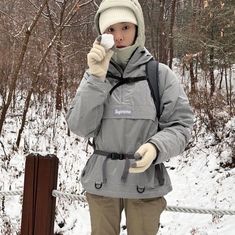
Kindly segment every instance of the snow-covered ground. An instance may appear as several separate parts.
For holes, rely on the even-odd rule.
[[[57,115],[49,112],[50,106],[47,107],[47,111],[40,108],[39,104],[34,103],[28,115],[29,120],[23,134],[20,148],[16,151],[13,147],[15,143],[18,130],[21,120],[21,116],[12,118],[13,114],[9,114],[7,118],[3,133],[0,138],[0,170],[0,191],[19,190],[23,189],[25,157],[29,152],[35,152],[43,154],[53,153],[56,154],[60,161],[59,169],[58,190],[65,192],[79,194],[82,190],[79,180],[80,173],[89,155],[85,151],[86,147],[86,143],[81,139],[72,134],[68,137],[66,123],[63,115]],[[207,133],[204,126],[198,121],[195,126],[195,133],[197,133],[197,138],[192,139],[191,148],[181,155],[171,159],[166,164],[172,180],[173,187],[173,191],[166,196],[169,206],[183,206],[210,209],[222,209],[235,210],[235,169],[225,168],[221,168],[221,162],[226,162],[226,159],[231,158],[231,150],[229,146],[235,133],[235,118],[232,118],[227,124],[223,130],[224,140],[220,143],[216,143],[211,133]],[[160,235],[235,235],[235,216],[218,216],[169,212],[166,211],[162,214],[161,221]],[[57,201],[55,225],[55,234],[72,235],[86,235],[90,234],[89,212],[86,203],[59,198]],[[22,196],[13,196],[0,199],[0,235],[16,235],[20,229]],[[121,235],[126,235],[126,231],[121,229]],[[122,225],[125,225],[125,217],[123,214]]]

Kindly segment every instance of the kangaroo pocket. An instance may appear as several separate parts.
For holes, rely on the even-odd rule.
[[[149,119],[154,121],[156,117],[156,110],[147,81],[142,81],[129,84],[125,84],[115,89],[111,96],[109,96],[105,103],[104,110],[103,118],[110,118],[121,119],[125,118],[130,119]]]

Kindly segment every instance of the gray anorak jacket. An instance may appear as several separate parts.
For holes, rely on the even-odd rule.
[[[172,157],[178,155],[183,152],[190,138],[190,134],[193,123],[193,115],[186,95],[178,79],[172,71],[166,65],[159,63],[159,86],[161,115],[158,121],[156,114],[156,110],[147,80],[140,81],[122,85],[117,87],[110,96],[109,92],[118,80],[107,76],[104,82],[86,72],[77,91],[77,93],[67,114],[67,122],[71,131],[78,135],[86,138],[93,137],[96,150],[100,150],[107,153],[130,154],[131,157],[143,143],[149,142],[153,143],[158,150],[158,156],[151,166],[143,173],[128,173],[129,166],[134,162],[134,158],[115,159],[115,160],[103,155],[95,153],[91,155],[85,166],[81,175],[81,181],[84,188],[87,192],[98,195],[120,198],[148,198],[159,197],[167,194],[172,188],[169,176],[163,163]],[[109,74],[120,77],[124,80],[129,77],[134,78],[142,76],[146,76],[146,63],[153,58],[150,53],[144,47],[145,36],[144,35],[144,23],[141,7],[137,1],[103,0],[95,17],[95,21],[98,32],[98,21],[100,12],[111,7],[125,6],[131,8],[135,14],[138,21],[138,36],[136,40],[137,48],[128,62],[124,70],[112,59],[108,70]],[[156,166],[160,166],[163,182],[159,181],[159,175]]]
[[[116,88],[110,96],[109,92],[118,80],[109,77],[103,82],[86,72],[79,87],[71,107],[67,115],[67,120],[70,130],[80,136],[88,138],[94,137],[96,149],[107,152],[127,154],[133,154],[143,143],[150,142],[156,146],[159,152],[156,160],[145,172],[135,174],[129,173],[123,182],[122,175],[125,170],[126,160],[117,160],[107,159],[106,156],[94,154],[89,158],[81,176],[81,180],[84,188],[87,192],[99,195],[121,198],[144,198],[159,197],[168,193],[172,188],[169,177],[164,165],[162,167],[164,184],[160,186],[156,171],[155,165],[162,163],[179,154],[184,150],[190,138],[190,132],[193,122],[193,115],[186,95],[178,79],[172,71],[166,65],[159,63],[159,89],[161,100],[161,117],[157,120],[155,107],[147,80],[122,85]],[[145,76],[145,65],[152,57],[147,50],[138,48],[131,58],[124,71],[113,62],[109,65],[109,72],[124,79],[128,77],[132,77]],[[158,129],[159,124],[160,132]]]

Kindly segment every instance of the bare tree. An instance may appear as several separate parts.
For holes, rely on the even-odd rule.
[[[0,135],[2,130],[6,114],[12,100],[12,97],[14,93],[15,87],[16,89],[16,84],[20,70],[22,66],[24,60],[28,45],[30,37],[37,23],[48,0],[44,0],[34,18],[30,25],[26,28],[25,26],[25,34],[23,43],[20,54],[18,60],[17,64],[16,64],[14,73],[13,73],[6,102],[3,106],[3,107],[0,119]]]
[[[163,63],[167,64],[167,47],[166,49],[167,43],[167,36],[165,23],[164,19],[165,9],[165,0],[159,0],[160,4],[159,12],[160,10],[158,21],[158,27],[159,31],[158,34],[159,38],[158,55],[159,61]]]
[[[174,40],[173,29],[175,21],[175,16],[176,4],[176,0],[172,0],[171,3],[171,17],[170,24],[169,41],[169,67],[172,68],[172,64],[174,53],[174,46],[173,44]]]
[[[32,84],[31,87],[28,92],[25,102],[21,126],[18,133],[16,144],[18,148],[20,143],[22,133],[24,129],[27,114],[32,94],[36,90],[40,77],[40,72],[43,65],[47,57],[49,52],[56,41],[61,34],[64,29],[69,23],[73,18],[81,7],[85,6],[91,2],[92,0],[78,6],[79,0],[77,0],[71,7],[71,8],[67,14],[64,18],[65,19],[61,19],[59,26],[56,29],[54,35],[52,39],[48,45],[43,55],[38,64],[37,68],[35,72],[35,75],[32,80]]]

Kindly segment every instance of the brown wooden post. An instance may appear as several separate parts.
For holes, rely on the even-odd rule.
[[[21,228],[21,235],[54,235],[54,224],[55,210],[56,198],[52,196],[52,190],[56,188],[57,184],[58,170],[58,158],[54,155],[50,155],[42,156],[38,154],[29,154],[26,158],[23,201],[22,217]]]

